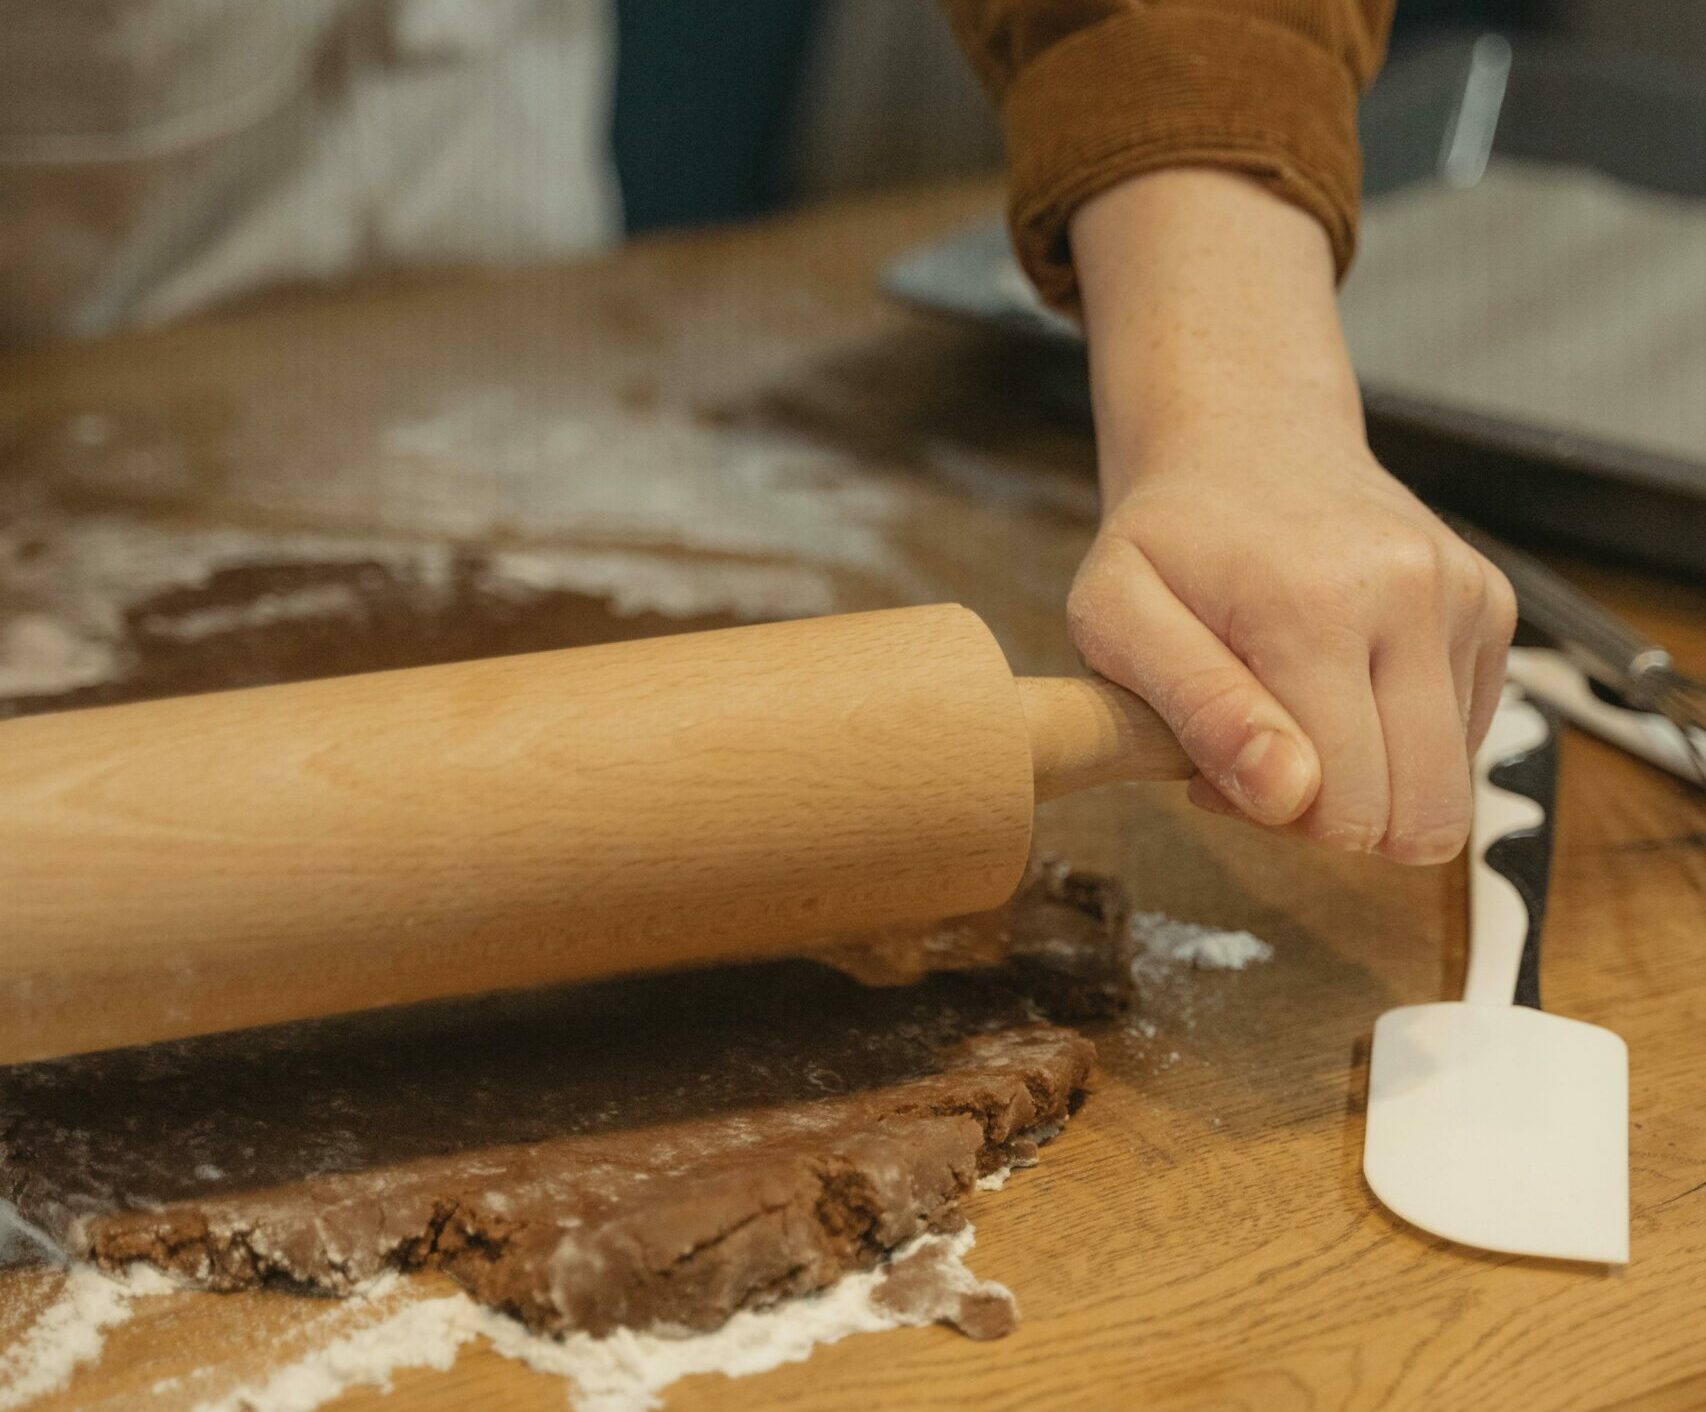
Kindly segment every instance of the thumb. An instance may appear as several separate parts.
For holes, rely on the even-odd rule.
[[[1317,751],[1289,713],[1234,654],[1173,593],[1139,549],[1127,540],[1103,535],[1085,559],[1067,606],[1075,644],[1092,668],[1142,697],[1161,715],[1206,780],[1256,822],[1271,825],[1291,823],[1307,810],[1319,789],[1321,772]]]

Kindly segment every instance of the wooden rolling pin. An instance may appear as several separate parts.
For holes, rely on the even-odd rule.
[[[1116,778],[1184,778],[1190,767],[1160,720],[1134,697],[1101,681],[1014,678],[993,636],[974,613],[952,604],[767,625],[39,716],[0,723],[0,1062],[14,1062],[437,997],[790,951],[808,939],[995,908],[1015,890],[1028,858],[1034,801]]]

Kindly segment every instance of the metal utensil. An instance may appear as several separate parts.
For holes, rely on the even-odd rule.
[[[1522,620],[1550,638],[1592,678],[1615,690],[1628,708],[1661,716],[1673,725],[1695,783],[1706,785],[1706,684],[1680,671],[1668,651],[1650,640],[1558,574],[1526,554],[1453,517],[1453,529],[1504,572],[1515,590]]]
[[[1545,1013],[1539,1007],[1539,948],[1550,862],[1556,733],[1548,718],[1509,687],[1476,763],[1476,816],[1471,841],[1469,967],[1462,1001],[1407,1006],[1382,1015],[1374,1028],[1364,1158],[1364,1175],[1381,1203],[1414,1226],[1462,1244],[1517,1254],[1611,1263],[1628,1260],[1627,1050],[1621,1038],[1606,1029]]]
[[[1559,712],[1568,722],[1690,783],[1705,786],[1699,774],[1699,756],[1706,751],[1706,732],[1696,727],[1684,733],[1672,721],[1654,712],[1637,710],[1608,698],[1605,689],[1596,685],[1574,659],[1558,649],[1518,645],[1510,650],[1507,666],[1508,679],[1520,685],[1529,696]]]

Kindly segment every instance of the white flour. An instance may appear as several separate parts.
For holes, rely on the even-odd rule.
[[[882,596],[901,601],[929,596],[909,575],[890,538],[907,505],[894,484],[852,457],[784,434],[696,424],[687,419],[531,406],[507,390],[475,388],[414,419],[393,420],[354,448],[361,475],[352,481],[341,461],[277,465],[261,476],[233,451],[233,518],[302,529],[195,526],[169,512],[190,484],[174,443],[138,449],[92,413],[71,416],[63,432],[58,479],[82,492],[141,500],[140,510],[66,516],[37,485],[0,486],[0,697],[47,694],[110,680],[122,671],[129,610],[163,592],[202,589],[222,570],[256,565],[373,563],[409,587],[412,600],[428,609],[447,607],[460,551],[480,562],[478,589],[517,602],[559,590],[605,597],[619,615],[649,612],[685,617],[724,611],[756,619],[834,612],[846,581],[887,586]],[[348,584],[302,585],[242,603],[152,613],[136,625],[152,635],[186,642],[284,620],[357,617],[362,597]]]
[[[975,1185],[976,1189],[982,1191],[1003,1190],[1016,1171],[1037,1166],[1037,1157],[1015,1156],[1010,1162],[977,1179]],[[1060,1124],[1041,1124],[1022,1135],[1040,1144],[1050,1141],[1061,1131]]]
[[[112,679],[124,666],[120,653],[130,606],[164,592],[205,587],[220,570],[255,564],[377,564],[411,588],[413,599],[427,609],[448,606],[455,547],[446,544],[305,534],[264,535],[226,529],[196,530],[92,518],[55,527],[50,550],[27,559],[16,551],[31,536],[0,532],[0,592],[31,607],[9,617],[0,612],[0,697],[55,693]],[[702,560],[628,549],[509,549],[488,556],[478,584],[484,592],[519,602],[556,590],[603,596],[618,615],[651,612],[683,617],[724,611],[751,618],[828,613],[837,607],[831,581],[820,564]],[[315,584],[261,596],[249,603],[149,614],[138,625],[156,637],[186,642],[288,620],[355,618],[361,610],[360,596],[347,584]]]
[[[40,613],[25,613],[0,623],[0,697],[23,696],[68,690],[106,680],[113,675],[117,667],[110,643],[71,630],[61,623]]]
[[[144,618],[143,625],[154,634],[188,642],[239,630],[263,627],[282,621],[350,617],[360,612],[361,600],[353,585],[334,582],[308,585],[294,591],[266,595],[245,603],[206,607],[174,615],[156,614]]]
[[[1180,921],[1159,913],[1133,913],[1128,924],[1131,936],[1144,947],[1132,964],[1133,979],[1140,983],[1160,966],[1188,965],[1201,970],[1244,970],[1250,965],[1268,961],[1274,955],[1272,946],[1246,930],[1230,931],[1203,924]]]
[[[705,1372],[741,1377],[806,1359],[814,1348],[856,1334],[928,1322],[928,1314],[896,1312],[874,1298],[888,1272],[881,1267],[847,1276],[825,1291],[758,1310],[739,1312],[714,1332],[683,1336],[621,1330],[601,1340],[579,1332],[559,1339],[539,1335],[460,1294],[413,1302],[383,1321],[333,1341],[249,1385],[198,1405],[194,1412],[309,1412],[353,1386],[389,1387],[393,1374],[407,1368],[449,1369],[462,1345],[483,1337],[496,1352],[540,1372],[560,1376],[571,1385],[576,1412],[643,1412],[661,1405],[660,1394],[678,1379]],[[1002,1292],[999,1287],[978,1280],[962,1263],[975,1238],[969,1226],[951,1236],[924,1235],[895,1252],[894,1261],[939,1249],[945,1257],[950,1287],[963,1292]],[[367,1298],[392,1294],[394,1283],[385,1280]]]
[[[123,1278],[113,1279],[90,1266],[78,1265],[67,1270],[58,1296],[9,1348],[0,1353],[0,1412],[8,1412],[65,1387],[77,1366],[99,1358],[107,1330],[129,1319],[135,1298],[173,1292],[175,1286],[163,1275],[147,1266],[133,1266]]]
[[[1203,970],[1242,970],[1273,958],[1273,946],[1247,931],[1226,929],[1180,920],[1158,913],[1133,913],[1128,924],[1129,933],[1139,948],[1130,965],[1130,975],[1142,994],[1142,1013],[1127,1019],[1126,1026],[1155,1072],[1167,1071],[1182,1061],[1179,1049],[1162,1050],[1157,1042],[1195,1034],[1201,1021],[1213,1024],[1226,999],[1221,987],[1197,983],[1196,972]]]

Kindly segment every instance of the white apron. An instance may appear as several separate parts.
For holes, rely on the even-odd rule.
[[[0,345],[99,334],[123,325],[162,322],[270,283],[321,280],[387,265],[549,260],[607,245],[619,231],[619,197],[607,145],[614,63],[613,0],[0,0],[0,339]]]

